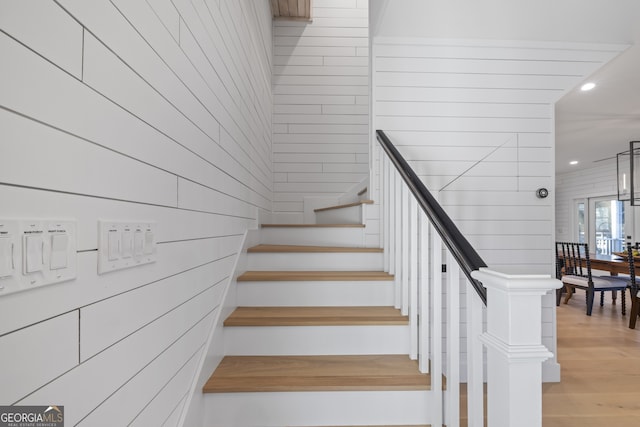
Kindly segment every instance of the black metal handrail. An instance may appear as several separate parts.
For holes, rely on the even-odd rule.
[[[439,204],[383,131],[378,129],[376,132],[378,140],[421,207],[442,239],[448,249],[452,254],[477,293],[486,306],[487,300],[486,289],[482,286],[481,282],[471,276],[471,272],[487,265],[456,226],[444,210]]]

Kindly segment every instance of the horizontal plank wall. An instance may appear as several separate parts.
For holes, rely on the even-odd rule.
[[[575,210],[575,202],[580,199],[586,202],[586,198],[610,196],[614,199],[617,198],[617,170],[616,159],[603,161],[597,166],[587,168],[583,167],[573,172],[556,175],[556,193],[555,197],[556,207],[556,241],[577,241]],[[634,218],[636,211],[632,208],[632,215],[628,214],[624,218]]]
[[[336,198],[366,178],[369,171],[368,130],[369,126],[368,27],[368,2],[364,0],[347,0],[341,1],[313,0],[312,22],[274,20],[274,63],[273,86],[274,100],[273,133],[274,179],[274,212],[292,221],[302,222],[304,197]]]
[[[491,268],[507,273],[554,274],[552,247],[554,236],[554,103],[583,79],[623,50],[623,46],[467,40],[376,38],[373,44],[373,126],[384,130],[472,244]],[[553,297],[545,300],[543,327],[544,344],[555,351],[555,318]],[[549,188],[551,196],[543,199],[536,197],[537,188]]]
[[[61,0],[34,2],[1,2],[0,7],[0,166],[0,218],[68,218],[77,220],[77,280],[7,295],[0,294],[0,351],[4,362],[0,368],[0,405],[65,405],[66,425],[96,426],[107,425],[178,426],[212,332],[246,231],[256,226],[259,213],[272,211],[272,31],[269,1],[235,0]],[[97,275],[98,220],[157,221],[157,262],[135,268]]]

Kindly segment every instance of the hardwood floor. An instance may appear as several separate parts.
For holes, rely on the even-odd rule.
[[[610,297],[606,298],[604,307],[599,307],[599,295],[591,317],[586,316],[584,292],[578,292],[566,305],[561,303],[557,310],[558,336],[558,358],[562,371],[562,382],[543,384],[543,427],[593,427],[597,426],[634,427],[640,426],[640,328],[632,330],[628,328],[628,315],[631,307],[627,306],[627,316],[621,316],[618,297],[618,305],[612,305]]]

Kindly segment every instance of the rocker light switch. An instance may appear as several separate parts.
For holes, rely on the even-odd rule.
[[[134,234],[134,254],[137,258],[143,254],[144,238],[142,231],[136,231]]]
[[[68,236],[65,232],[60,234],[52,234],[51,239],[50,270],[56,270],[66,268],[68,264],[68,259],[67,252],[69,240]]]
[[[44,242],[41,234],[24,235],[25,255],[25,266],[24,272],[25,274],[37,272],[43,270]]]
[[[122,258],[129,258],[132,256],[133,246],[133,234],[130,230],[125,230],[122,234]]]
[[[0,277],[7,277],[13,275],[13,245],[12,240],[8,237],[0,237]]]
[[[120,245],[119,233],[116,231],[108,231],[108,261],[112,261],[119,259]]]

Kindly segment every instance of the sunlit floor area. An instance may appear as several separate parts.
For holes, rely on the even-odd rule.
[[[627,316],[622,316],[619,296],[616,306],[612,304],[609,294],[606,298],[604,306],[600,307],[598,294],[591,318],[587,316],[584,292],[578,291],[568,304],[561,303],[557,310],[558,342],[558,358],[562,371],[562,382],[543,384],[543,427],[636,427],[640,426],[640,319],[635,330],[628,329],[630,303],[627,291]]]

